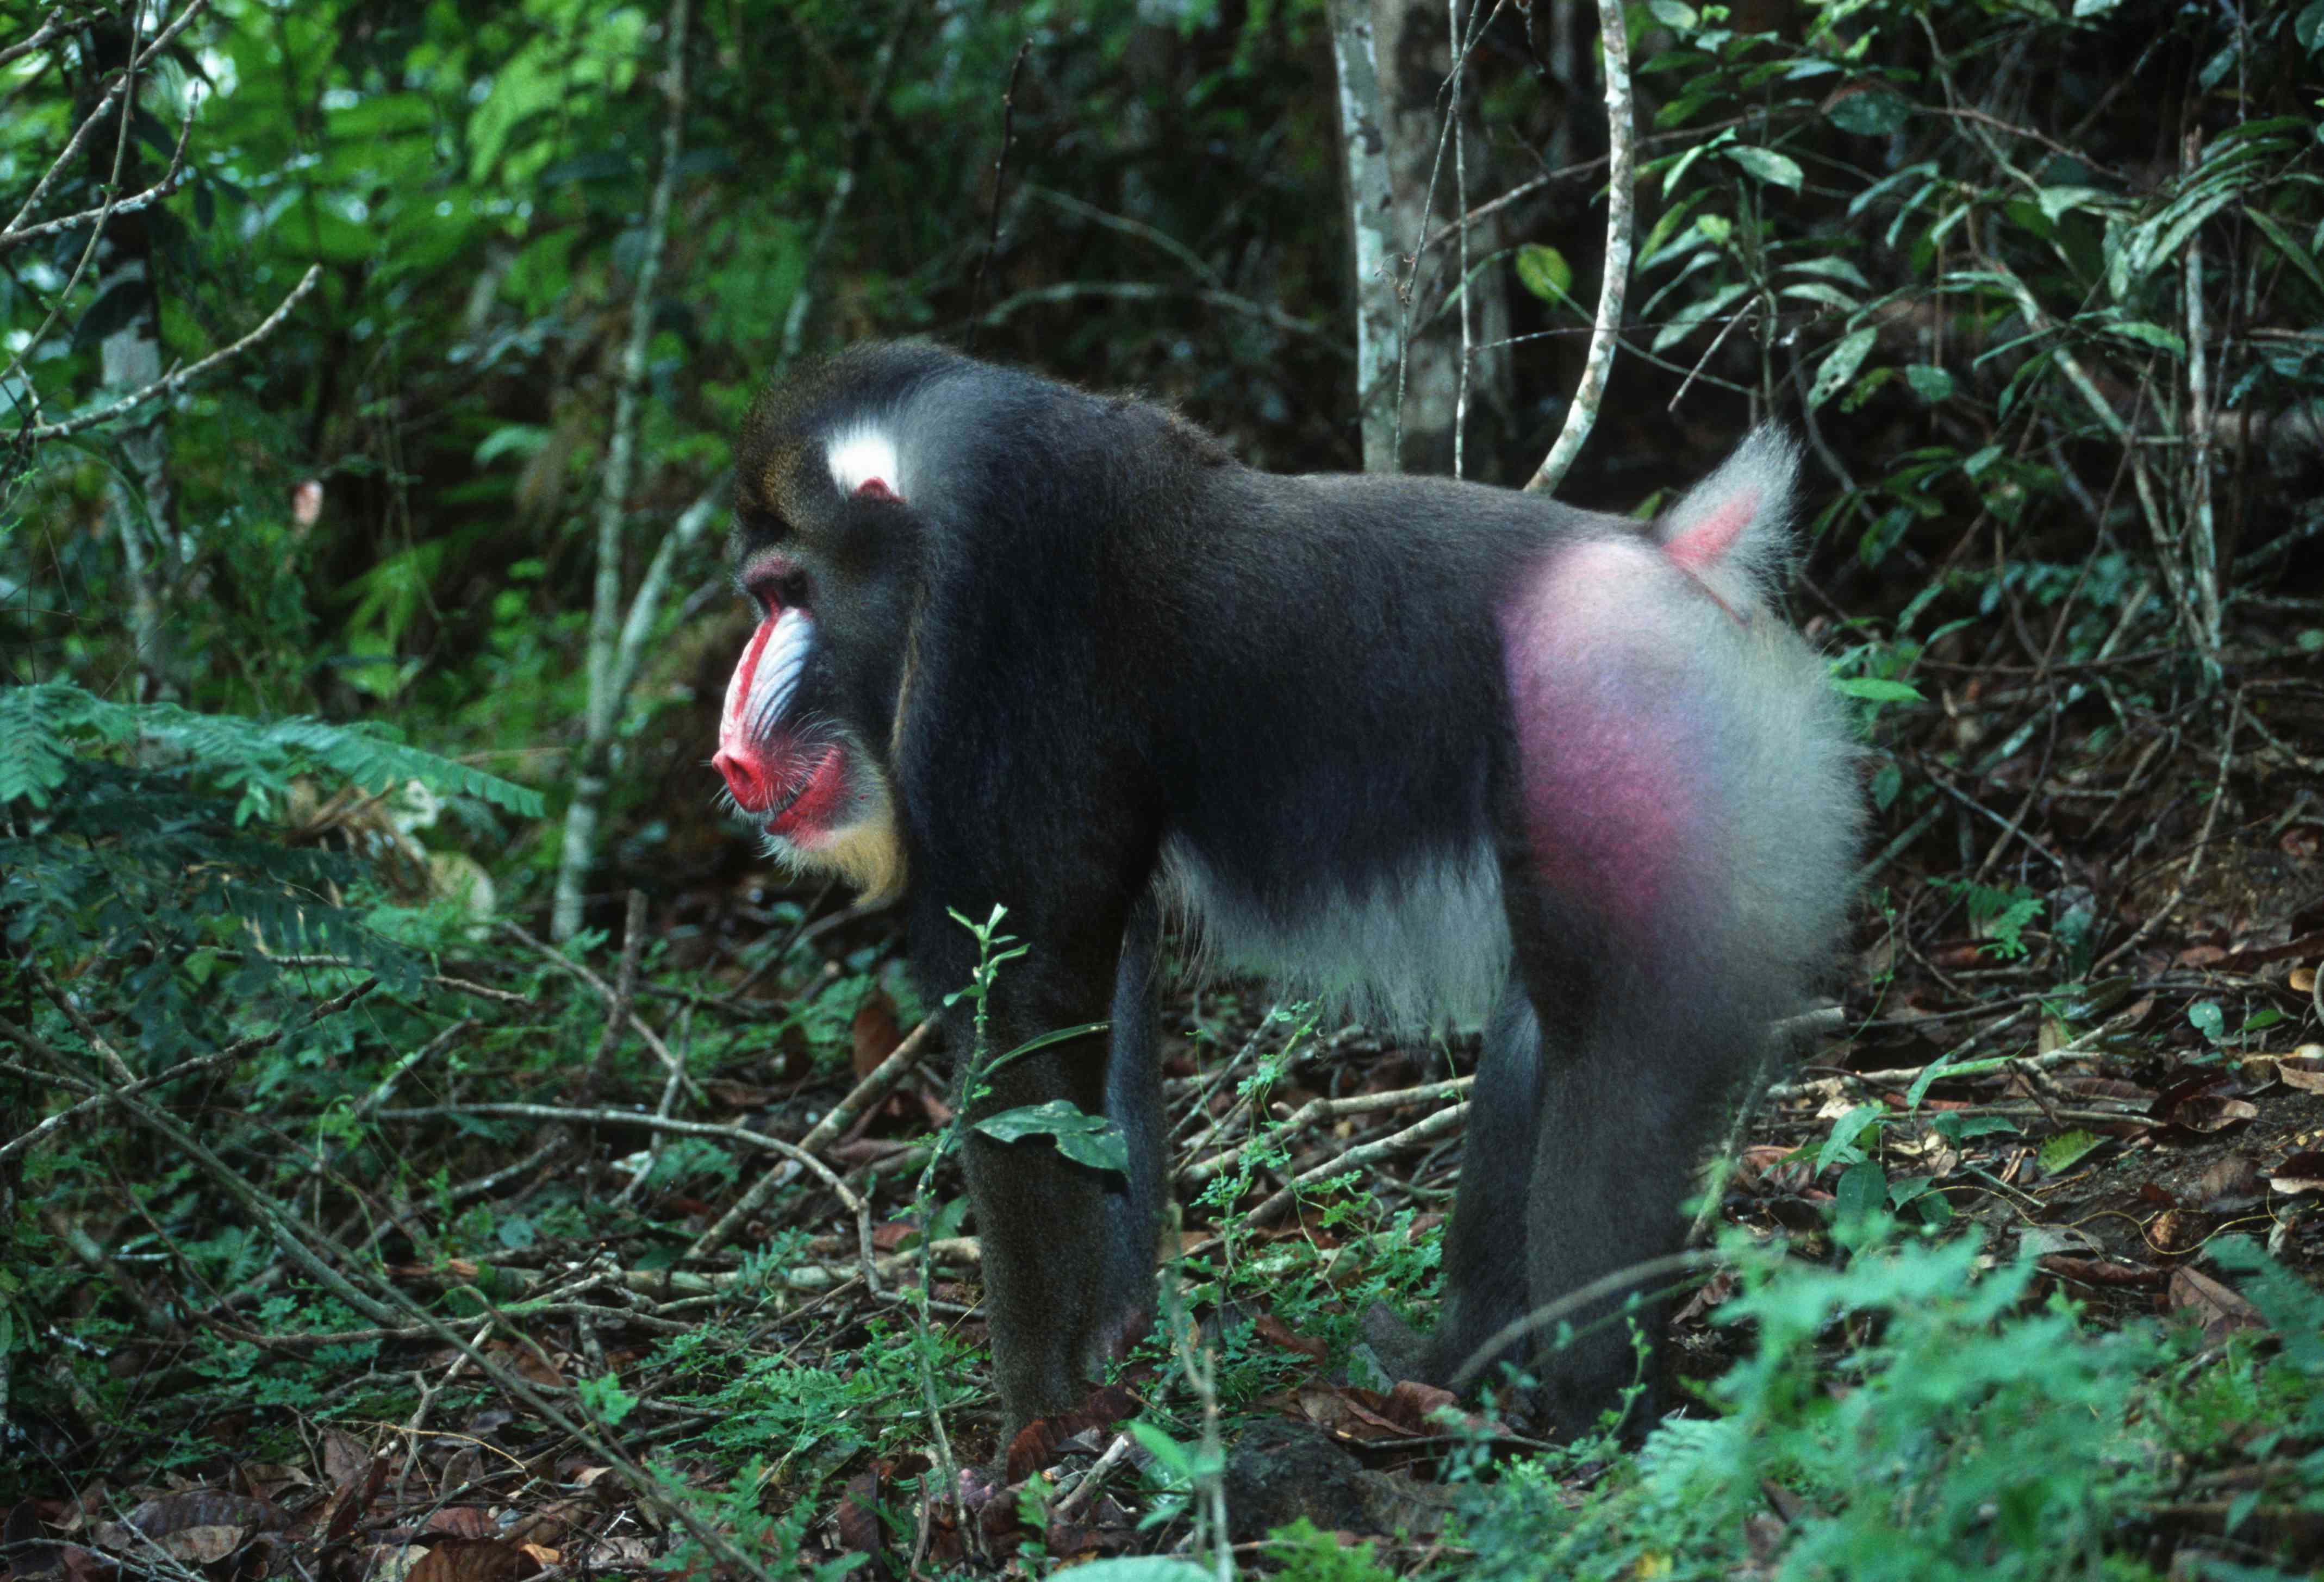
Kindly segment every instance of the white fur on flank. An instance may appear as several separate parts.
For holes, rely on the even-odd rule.
[[[901,474],[899,452],[892,437],[880,430],[861,427],[836,433],[829,443],[826,458],[833,479],[843,493],[852,495],[867,483],[877,480],[899,498],[909,498]]]
[[[1285,998],[1312,999],[1387,1035],[1480,1026],[1496,1004],[1512,969],[1512,943],[1502,903],[1499,867],[1485,846],[1416,860],[1404,869],[1355,890],[1337,888],[1314,897],[1295,915],[1286,915],[1231,885],[1188,842],[1174,836],[1163,844],[1157,890],[1167,908],[1186,924],[1199,970],[1244,970],[1265,976]]]

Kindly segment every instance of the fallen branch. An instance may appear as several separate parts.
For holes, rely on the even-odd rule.
[[[862,1111],[879,1100],[914,1065],[936,1026],[934,1017],[921,1022],[875,1069],[862,1079],[796,1145],[811,1155],[827,1145]],[[760,1211],[779,1188],[797,1177],[797,1168],[787,1163],[764,1173],[745,1195],[697,1238],[686,1253],[688,1260],[704,1258],[721,1248],[752,1215]]]
[[[610,1006],[619,1002],[618,990],[586,966],[565,955],[554,946],[538,939],[513,921],[503,921],[503,929],[587,986]],[[683,1062],[663,1040],[632,1007],[627,1016],[628,1026],[641,1037],[669,1072],[676,1076],[689,1095],[698,1101],[704,1099],[699,1087],[685,1071]],[[464,986],[466,992],[475,992],[484,986]],[[506,991],[487,991],[496,995]]]
[[[1273,1124],[1271,1129],[1286,1133],[1300,1131],[1317,1123],[1349,1116],[1441,1102],[1449,1099],[1466,1099],[1474,1086],[1474,1076],[1440,1081],[1406,1089],[1335,1099],[1315,1099]],[[1194,1191],[1231,1168],[1242,1153],[1239,1147],[1221,1151],[1191,1164],[1179,1173],[1178,1181],[1183,1190]]]
[[[1261,1203],[1245,1218],[1254,1226],[1269,1224],[1287,1211],[1301,1191],[1335,1176],[1375,1164],[1406,1151],[1459,1132],[1464,1125],[1470,1104],[1464,1101],[1434,1113],[1407,1127],[1371,1142],[1349,1148],[1323,1164],[1303,1173]]]
[[[411,1121],[484,1116],[554,1121],[601,1127],[635,1127],[669,1134],[702,1137],[778,1154],[816,1176],[855,1220],[862,1271],[876,1293],[881,1289],[877,1283],[868,1203],[823,1162],[797,1145],[737,1126],[685,1120],[642,1112],[520,1102],[484,1102],[385,1109],[376,1112],[380,1119]]]

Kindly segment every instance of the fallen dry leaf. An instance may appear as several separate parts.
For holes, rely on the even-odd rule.
[[[325,1477],[335,1486],[344,1488],[368,1476],[372,1467],[373,1458],[370,1449],[341,1430],[330,1428],[322,1434],[320,1448],[320,1458]]]
[[[2169,1118],[2172,1124],[2200,1133],[2209,1134],[2256,1118],[2258,1108],[2248,1100],[2209,1094],[2200,1094],[2182,1100],[2172,1108]]]
[[[539,1572],[541,1563],[524,1549],[499,1541],[477,1541],[449,1539],[437,1542],[409,1573],[404,1582],[519,1582]]]
[[[2298,1090],[2313,1093],[2324,1092],[2324,1045],[2302,1045],[2292,1054],[2277,1058],[2274,1063],[2279,1081]]]
[[[1281,1349],[1312,1358],[1321,1358],[1328,1354],[1329,1345],[1321,1339],[1300,1336],[1272,1313],[1261,1314],[1254,1322],[1254,1334]]]
[[[1136,1412],[1139,1400],[1127,1389],[1116,1384],[1094,1389],[1073,1410],[1038,1419],[1023,1427],[1010,1442],[1005,1458],[1007,1479],[1011,1485],[1054,1463],[1066,1441],[1088,1430],[1108,1428]]]
[[[2155,1217],[2145,1228],[2148,1239],[2155,1250],[2169,1255],[2182,1255],[2196,1249],[2212,1231],[2214,1222],[2209,1215],[2193,1209],[2172,1208]]]
[[[2207,1166],[2197,1185],[2197,1197],[2201,1206],[2212,1209],[2246,1206],[2257,1200],[2262,1191],[2261,1176],[2256,1159],[2239,1152],[2224,1154]]]
[[[2269,1173],[2269,1184],[2273,1191],[2289,1196],[2324,1191],[2324,1152],[2302,1151],[2290,1156]]]
[[[472,1540],[495,1539],[503,1536],[489,1512],[480,1505],[464,1504],[438,1509],[431,1513],[424,1529],[429,1535]]]
[[[2236,1331],[2265,1329],[2256,1309],[2232,1288],[2194,1268],[2182,1267],[2172,1272],[2166,1296],[2172,1312],[2198,1319],[2202,1323],[2206,1344],[2217,1344]]]
[[[2163,1284],[2166,1277],[2163,1269],[2149,1265],[2061,1254],[2043,1255],[2038,1261],[2043,1271],[2082,1283],[2105,1286],[2139,1287]]]
[[[1417,1381],[1403,1381],[1396,1384],[1387,1397],[1387,1415],[1396,1421],[1407,1424],[1414,1435],[1427,1435],[1443,1431],[1435,1414],[1444,1409],[1458,1407],[1458,1398],[1449,1391]]]
[[[892,1001],[884,990],[876,990],[864,1000],[854,1014],[851,1026],[853,1070],[859,1080],[867,1075],[901,1044],[904,1035]]]

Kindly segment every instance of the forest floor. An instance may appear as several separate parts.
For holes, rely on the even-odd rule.
[[[1521,1422],[1366,1370],[1358,1320],[1376,1301],[1427,1312],[1473,1047],[1409,1048],[1302,1020],[1245,984],[1182,993],[1166,1016],[1168,1098],[1182,1219],[1158,1335],[1077,1412],[1000,1439],[956,1165],[927,1161],[954,1122],[950,1081],[896,972],[893,918],[762,889],[768,876],[728,862],[604,942],[596,966],[509,930],[442,954],[433,991],[498,1035],[355,1108],[378,1136],[278,1206],[327,1258],[369,1265],[411,1301],[408,1322],[370,1320],[254,1237],[232,1257],[194,1258],[123,1181],[120,1226],[157,1228],[145,1261],[114,1259],[52,1211],[58,1244],[93,1280],[82,1301],[127,1313],[103,1347],[102,1378],[16,1434],[5,1578],[255,1577],[444,1582],[646,1569],[936,1575],[1167,1550],[1221,1489],[1239,1555],[1308,1577],[1459,1572],[1492,1549],[1476,1504],[1535,1442]],[[1977,1267],[2024,1273],[2013,1313],[2070,1311],[2081,1331],[2175,1332],[2175,1379],[2219,1383],[2194,1450],[2165,1431],[2107,1530],[2107,1550],[2157,1574],[2324,1563],[2318,1485],[2324,1375],[2282,1371],[2324,1337],[2281,1335],[2221,1245],[2255,1243],[2313,1291],[2324,1288],[2324,767],[2300,745],[2324,740],[2324,687],[2297,641],[2263,619],[2243,632],[2219,689],[2174,687],[2167,653],[2078,666],[1931,657],[1924,707],[1883,732],[1902,787],[1885,809],[1843,995],[1731,1141],[1703,1264],[1674,1287],[1664,1399],[1698,1417],[1731,1408],[1760,1326],[1729,1322],[1748,1248],[1833,1269],[1873,1255],[1848,1225],[1877,1209],[1895,1238],[1975,1245]],[[1771,1470],[1758,1507],[1734,1524],[1722,1575],[1775,1575],[1821,1497]],[[1568,1512],[1640,1476],[1611,1439],[1550,1465]],[[318,1146],[355,1135],[330,1113],[287,1106],[267,1125]],[[1299,1516],[1370,1550],[1332,1571],[1314,1535],[1265,1541]],[[1811,1338],[1829,1357],[1878,1338],[1845,1317]],[[203,1099],[224,1119],[256,1112],[223,1088]]]

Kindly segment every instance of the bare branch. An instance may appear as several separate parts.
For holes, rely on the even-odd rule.
[[[1463,1128],[1470,1106],[1466,1100],[1435,1112],[1397,1132],[1348,1149],[1299,1174],[1250,1211],[1247,1223],[1257,1227],[1273,1222],[1292,1206],[1300,1191],[1338,1175],[1364,1167],[1404,1151],[1454,1135]]]
[[[1592,428],[1606,389],[1621,325],[1633,245],[1634,155],[1631,80],[1625,20],[1619,0],[1599,0],[1610,148],[1608,233],[1600,295],[1584,371],[1557,439],[1536,474],[1525,486],[1527,492],[1554,492],[1567,473]]]
[[[180,368],[104,407],[58,422],[31,427],[25,437],[36,441],[72,435],[111,420],[158,397],[170,397],[208,371],[243,352],[272,333],[285,320],[293,308],[311,290],[321,274],[321,265],[310,265],[301,280],[267,317],[239,339],[186,367]]]
[[[581,926],[585,880],[595,860],[613,740],[624,699],[614,685],[619,673],[622,612],[622,538],[635,468],[638,432],[655,301],[664,262],[687,100],[687,54],[691,0],[672,0],[668,28],[668,63],[663,80],[667,108],[661,141],[661,164],[649,198],[643,249],[632,297],[630,330],[622,357],[596,514],[593,601],[586,649],[587,699],[583,741],[563,830],[551,910],[551,937],[568,940]]]
[[[995,326],[1024,307],[1057,303],[1088,296],[1120,300],[1156,301],[1188,299],[1213,307],[1258,317],[1277,328],[1314,340],[1340,355],[1348,355],[1347,345],[1331,332],[1271,305],[1222,290],[1186,288],[1149,281],[1063,281],[1015,293],[988,311],[979,322]]]
[[[37,209],[61,170],[70,164],[97,126],[104,120],[118,99],[132,90],[137,75],[159,50],[165,48],[208,4],[208,0],[191,0],[191,4],[133,56],[132,60],[50,166],[7,225],[0,228],[0,236],[11,235],[22,228]],[[118,181],[119,160],[117,154],[114,179]],[[142,16],[142,8],[135,8],[132,16]],[[123,148],[126,147],[127,135],[124,125]]]
[[[147,189],[130,197],[14,230],[0,231],[0,253],[11,251],[19,246],[84,225],[101,225],[107,219],[139,211],[175,193],[183,173],[183,162],[197,107],[189,104],[183,116],[171,160],[162,176]]]
[[[78,21],[60,9],[54,13],[32,35],[16,44],[0,48],[0,66],[4,66],[44,46],[65,31],[69,22]]]
[[[906,24],[916,8],[912,0],[898,0],[875,60],[872,82],[844,139],[840,166],[803,262],[798,286],[786,312],[780,342],[780,360],[787,364],[799,355],[807,316],[814,299],[814,282],[857,181],[856,170],[866,133],[880,106],[885,101]]]

